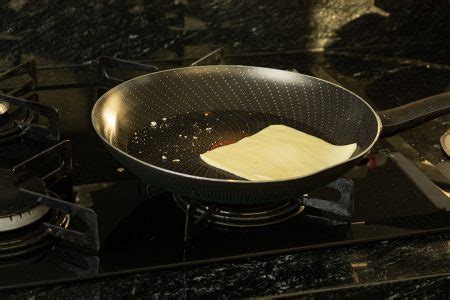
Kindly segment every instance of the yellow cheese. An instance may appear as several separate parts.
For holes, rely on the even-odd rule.
[[[243,178],[254,181],[261,180],[276,180],[302,177],[343,162],[349,159],[358,147],[355,143],[347,145],[337,146],[313,136],[284,125],[271,125],[253,135],[242,139],[235,143],[217,148],[200,155],[201,159],[211,166],[221,169]]]

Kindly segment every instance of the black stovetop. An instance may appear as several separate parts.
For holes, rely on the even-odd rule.
[[[307,208],[305,212],[286,222],[264,228],[248,230],[236,230],[208,227],[201,228],[189,243],[184,242],[185,213],[176,206],[171,195],[165,192],[155,191],[149,197],[136,177],[126,171],[110,156],[93,131],[90,121],[90,111],[99,93],[95,69],[87,65],[44,68],[38,71],[39,85],[37,91],[42,103],[51,104],[59,109],[62,139],[70,139],[72,146],[74,203],[94,209],[98,216],[101,245],[99,253],[71,247],[69,243],[59,242],[41,258],[36,261],[12,266],[0,266],[1,273],[9,276],[0,276],[0,289],[19,286],[64,280],[70,280],[150,269],[189,265],[261,255],[289,252],[307,249],[381,240],[446,230],[450,229],[450,202],[434,183],[390,143],[383,141],[379,142],[368,163],[357,167],[346,176],[354,181],[354,213],[351,223],[321,222],[314,218],[316,212]],[[266,66],[312,74],[327,79],[340,70],[339,64],[329,57],[307,53],[240,56],[228,57],[226,63]],[[0,146],[0,167],[9,168],[22,160],[24,155],[30,155],[48,147],[49,143],[38,142],[25,138],[16,143]],[[182,60],[156,62],[160,68],[178,67],[190,63]],[[319,189],[309,195],[320,198],[335,197],[328,189]],[[352,82],[353,86],[346,86],[355,91],[364,90],[363,82]],[[394,98],[395,90],[387,90],[386,97]],[[137,75],[123,72],[126,77]],[[376,104],[379,99],[375,97],[372,102]],[[441,92],[438,85],[435,92]],[[415,72],[420,74],[419,66]]]

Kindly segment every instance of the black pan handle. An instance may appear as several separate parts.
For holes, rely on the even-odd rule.
[[[448,92],[429,97],[397,107],[378,112],[378,114],[381,119],[383,128],[382,129],[381,137],[389,137],[403,131],[417,126],[425,122],[450,113],[450,92]]]

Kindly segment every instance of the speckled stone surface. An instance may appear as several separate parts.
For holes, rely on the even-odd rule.
[[[268,0],[240,1],[236,0],[220,1],[151,1],[137,0],[123,1],[113,0],[103,1],[45,0],[36,2],[27,0],[11,0],[0,3],[0,65],[10,65],[30,57],[36,57],[39,63],[48,64],[67,62],[84,62],[95,58],[100,55],[108,55],[131,59],[145,59],[151,57],[198,56],[221,45],[233,53],[328,47],[336,48],[361,47],[392,44],[396,46],[408,44],[427,44],[449,39],[450,22],[448,16],[450,12],[448,1],[404,1],[396,2],[381,0],[274,1]],[[430,55],[437,49],[432,45]]]
[[[195,267],[158,271],[100,279],[3,292],[0,296],[16,299],[47,297],[52,298],[114,298],[132,295],[139,298],[156,298],[163,297],[178,298],[207,297],[224,298],[270,296],[288,294],[303,295],[314,294],[334,298],[349,296],[377,294],[387,296],[442,294],[447,291],[447,280],[443,279],[450,275],[450,261],[449,234],[393,241],[388,241],[358,246],[325,249],[316,251],[307,251],[294,254],[255,258],[225,263],[218,263]]]

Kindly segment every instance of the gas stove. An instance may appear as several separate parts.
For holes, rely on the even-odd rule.
[[[326,247],[367,242],[450,230],[450,201],[443,191],[449,184],[445,177],[424,169],[410,157],[410,152],[400,152],[409,142],[401,137],[379,142],[374,152],[344,177],[297,199],[259,206],[213,205],[172,194],[144,185],[110,156],[95,134],[90,121],[91,109],[97,98],[108,89],[124,80],[149,72],[188,65],[219,63],[256,65],[300,72],[345,84],[349,82],[345,77],[334,75],[339,71],[333,59],[323,54],[304,52],[285,54],[261,54],[234,56],[224,56],[222,50],[217,50],[199,60],[181,59],[140,63],[106,57],[79,65],[36,67],[32,61],[5,72],[0,77],[0,181],[2,195],[0,202],[0,269],[5,276],[0,277],[0,289],[180,266],[185,266]],[[351,81],[348,88],[357,92],[365,91],[362,83]]]

